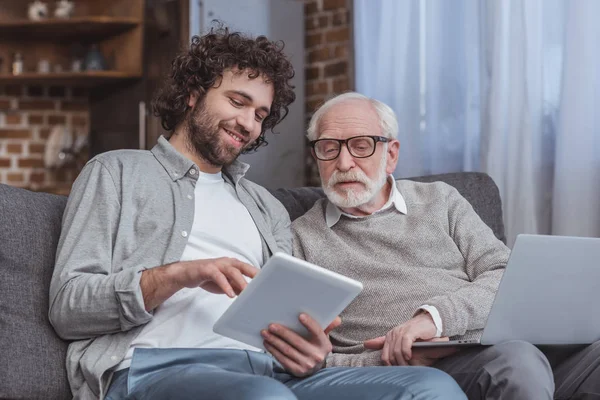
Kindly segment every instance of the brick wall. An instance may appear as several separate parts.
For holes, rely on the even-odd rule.
[[[353,74],[352,7],[352,0],[305,0],[305,23],[306,35],[305,39],[306,53],[306,85],[305,89],[306,99],[307,124],[314,110],[330,96],[354,89]],[[307,185],[320,185],[320,182],[316,165],[309,151],[307,151],[306,164]]]
[[[61,125],[74,134],[87,135],[89,128],[89,116],[87,94],[86,90],[75,88],[35,86],[19,86],[0,87],[0,182],[33,190],[65,194],[69,192],[70,186],[77,175],[80,167],[73,165],[66,168],[51,170],[45,168],[43,158],[48,138],[54,126]]]

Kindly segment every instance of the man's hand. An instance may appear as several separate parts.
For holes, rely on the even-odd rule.
[[[411,365],[412,353],[412,345],[414,341],[421,340],[428,340],[433,339],[436,333],[436,327],[429,313],[424,312],[417,315],[408,321],[390,330],[387,335],[365,341],[364,345],[366,349],[382,350],[382,362],[386,365],[403,365],[401,366]]]
[[[271,324],[268,329],[261,331],[264,341],[265,348],[277,359],[288,372],[297,377],[303,377],[308,376],[316,372],[323,367],[326,356],[332,351],[332,346],[328,336],[329,332],[337,327],[341,324],[341,320],[339,316],[323,331],[318,323],[309,316],[303,313],[299,317],[300,322],[306,327],[310,334],[310,338],[307,340],[288,328],[277,324]]]
[[[258,273],[259,269],[249,264],[243,262],[234,258],[223,257],[215,259],[196,260],[179,263],[180,267],[176,274],[175,279],[184,287],[191,288],[200,287],[212,293],[219,294],[225,294],[232,298],[239,294],[248,285],[244,277],[245,276],[252,278]]]
[[[255,267],[234,258],[223,257],[214,259],[194,260],[174,263],[143,271],[140,282],[146,310],[152,310],[162,303],[180,289],[200,287],[212,293],[225,294],[233,298],[243,290],[247,284],[244,276],[252,278],[260,271]]]

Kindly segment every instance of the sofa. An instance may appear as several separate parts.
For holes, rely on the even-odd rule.
[[[61,220],[67,197],[35,192],[0,184],[0,399],[68,399],[72,397],[69,388],[64,363],[68,343],[58,338],[48,320],[48,293],[61,226]],[[484,222],[490,226],[498,238],[504,241],[504,232],[500,199],[498,189],[490,177],[481,173],[453,173],[421,177],[411,179],[424,182],[443,181],[455,187],[473,206]],[[285,206],[293,220],[308,210],[317,199],[324,196],[322,189],[305,187],[292,189],[279,189],[272,192]]]

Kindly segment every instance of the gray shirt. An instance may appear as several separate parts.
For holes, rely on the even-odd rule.
[[[183,253],[194,218],[194,190],[198,174],[198,167],[174,149],[162,136],[152,151],[120,150],[101,154],[88,162],[74,184],[64,213],[61,237],[58,246],[55,267],[50,287],[50,321],[61,338],[74,341],[68,347],[66,364],[70,385],[75,398],[88,399],[102,398],[106,392],[112,370],[123,358],[142,326],[152,319],[152,313],[146,313],[139,282],[143,270],[179,261]],[[225,180],[233,186],[240,201],[247,208],[261,235],[264,261],[275,251],[291,252],[290,220],[286,208],[265,189],[243,178],[249,166],[237,161],[223,171]],[[228,210],[213,210],[225,214]]]

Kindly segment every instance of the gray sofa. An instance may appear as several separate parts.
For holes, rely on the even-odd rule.
[[[64,365],[65,356],[68,343],[57,337],[47,319],[49,283],[54,265],[55,252],[60,232],[62,215],[66,202],[66,197],[32,192],[0,184],[0,399],[67,399],[71,398]],[[441,180],[457,188],[471,203],[479,215],[493,230],[499,239],[504,240],[504,232],[500,199],[497,187],[488,175],[477,173],[457,173],[414,178],[414,180],[428,182]],[[279,189],[273,193],[287,208],[292,220],[306,212],[323,193],[318,188],[299,188],[295,189]]]

